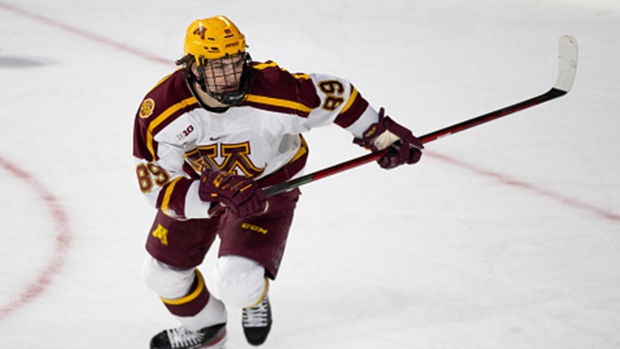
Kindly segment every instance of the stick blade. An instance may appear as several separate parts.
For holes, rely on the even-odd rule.
[[[558,75],[554,87],[556,89],[566,92],[570,90],[573,84],[576,73],[578,57],[578,46],[577,41],[573,36],[565,35],[558,39]]]

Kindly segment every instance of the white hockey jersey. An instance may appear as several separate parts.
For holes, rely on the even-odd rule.
[[[301,134],[313,128],[334,123],[350,131],[357,138],[373,123],[378,120],[377,113],[347,80],[332,76],[316,74],[291,74],[270,61],[264,63],[252,62],[254,81],[245,101],[224,111],[211,111],[203,108],[186,82],[183,70],[179,69],[159,82],[144,98],[135,118],[133,154],[136,160],[136,172],[139,186],[150,204],[177,219],[209,218],[208,210],[211,203],[201,201],[198,196],[199,177],[203,169],[212,168],[254,178],[264,187],[282,182],[301,174],[306,163],[308,148]]]

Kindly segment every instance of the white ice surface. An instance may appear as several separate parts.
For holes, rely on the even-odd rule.
[[[232,18],[246,35],[253,57],[258,60],[272,59],[291,71],[332,73],[349,78],[367,99],[419,135],[545,92],[554,82],[557,62],[556,41],[561,35],[572,34],[580,43],[579,67],[572,91],[558,100],[429,144],[421,164],[385,172],[373,163],[305,186],[279,277],[270,292],[276,322],[265,348],[540,348],[620,348],[620,44],[620,4],[616,1],[541,0],[467,1],[370,0],[260,1],[80,1],[0,0],[0,324],[0,348],[146,348],[153,333],[177,325],[141,280],[143,246],[153,215],[137,188],[131,154],[133,117],[143,95],[175,66],[171,63],[182,54],[183,33],[191,20],[222,13]],[[309,170],[316,170],[364,153],[335,125],[306,134],[311,147]],[[239,313],[230,312],[229,348],[248,348],[241,331]],[[207,275],[214,259],[211,254],[203,267]]]

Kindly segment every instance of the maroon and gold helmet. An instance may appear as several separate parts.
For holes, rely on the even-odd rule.
[[[201,64],[203,59],[212,60],[222,58],[227,56],[231,56],[245,52],[246,48],[245,36],[242,34],[234,23],[224,16],[220,15],[214,17],[196,20],[190,24],[187,30],[184,45],[184,51],[186,55],[190,54],[194,56],[197,64]]]
[[[241,103],[245,98],[251,84],[250,57],[246,50],[247,44],[244,36],[233,22],[224,16],[220,15],[214,17],[201,19],[193,21],[187,29],[184,44],[185,57],[176,64],[182,63],[186,65],[186,76],[191,80],[197,82],[201,89],[213,98],[226,105],[235,105]],[[191,67],[194,62],[198,74],[192,73]]]

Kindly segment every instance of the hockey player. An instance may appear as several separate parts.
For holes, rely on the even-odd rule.
[[[389,154],[377,161],[384,168],[416,163],[420,158],[423,145],[408,129],[396,123],[381,111],[377,113],[350,82],[338,77],[318,74],[291,74],[273,62],[254,62],[247,51],[245,37],[231,21],[222,15],[194,21],[187,29],[184,45],[184,56],[176,62],[181,67],[162,80],[145,96],[135,117],[133,154],[136,160],[136,172],[140,189],[157,213],[145,244],[149,255],[143,267],[147,286],[159,295],[166,308],[181,323],[180,327],[163,331],[152,338],[150,347],[159,349],[182,348],[225,348],[227,308],[242,310],[242,324],[247,341],[254,346],[265,342],[272,324],[272,314],[268,294],[269,282],[277,276],[300,191],[296,189],[268,198],[261,189],[301,175],[308,157],[308,147],[301,134],[315,127],[336,124],[353,134],[355,143],[375,151],[390,148]],[[218,257],[208,286],[198,268],[218,235],[220,239]]]

